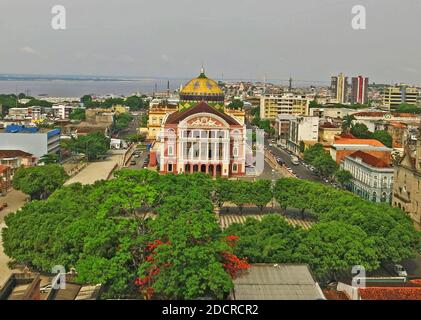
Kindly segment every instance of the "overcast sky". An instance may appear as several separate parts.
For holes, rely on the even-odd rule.
[[[203,62],[209,76],[231,78],[260,79],[286,79],[290,76],[298,80],[313,80],[329,81],[331,75],[343,72],[350,76],[361,74],[370,77],[370,81],[389,83],[404,82],[421,85],[421,0],[413,0],[190,0],[0,0],[0,73],[102,75],[148,77],[191,77],[197,74]],[[67,30],[53,30],[51,26],[51,7],[57,4],[64,5],[67,11]],[[367,10],[367,29],[356,31],[351,28],[352,6],[363,3]]]

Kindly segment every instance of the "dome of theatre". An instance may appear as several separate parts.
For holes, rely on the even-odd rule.
[[[210,103],[223,104],[224,100],[224,94],[222,90],[217,83],[217,82],[207,77],[202,69],[200,74],[198,77],[191,80],[184,86],[180,92],[180,100],[181,104],[198,102],[204,101]]]

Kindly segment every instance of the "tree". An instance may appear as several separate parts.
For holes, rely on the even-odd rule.
[[[158,217],[151,222],[152,235],[149,244],[149,251],[145,251],[146,261],[140,265],[138,272],[139,276],[138,283],[142,289],[148,292],[152,292],[157,296],[164,299],[195,299],[203,297],[209,297],[223,299],[232,287],[232,282],[229,274],[225,271],[221,262],[223,260],[222,253],[231,251],[230,247],[223,241],[220,229],[215,219],[213,212],[205,209],[189,209],[188,198],[177,196],[170,199],[171,207],[160,207]],[[175,208],[185,208],[179,211]]]
[[[370,138],[371,134],[371,133],[366,125],[362,123],[357,123],[352,127],[351,131],[352,135],[353,135],[358,138],[363,139],[365,139]]]
[[[126,105],[131,109],[129,110],[134,111],[144,109],[146,108],[146,105],[143,99],[140,97],[134,95],[129,97],[124,101],[124,105]]]
[[[54,164],[59,162],[59,155],[54,153],[49,153],[40,157],[39,161],[44,164]]]
[[[343,131],[347,133],[349,133],[351,130],[353,126],[353,122],[357,119],[354,118],[356,117],[352,115],[347,115],[343,117],[342,128]]]
[[[310,164],[312,164],[316,158],[324,154],[325,152],[322,144],[318,143],[316,144],[311,146],[304,150],[304,158],[303,156],[304,161]]]
[[[420,114],[421,112],[421,108],[417,106],[412,104],[402,103],[396,108],[396,112],[403,113],[407,113]]]
[[[375,139],[381,142],[386,146],[390,148],[392,148],[392,142],[393,144],[392,137],[387,130],[378,130],[371,134],[371,138],[374,139]]]
[[[48,197],[49,195],[62,186],[68,177],[62,166],[52,164],[48,165],[25,168],[19,168],[13,178],[13,187],[18,190],[20,190],[26,194],[30,195],[31,199],[40,199]]]
[[[313,163],[314,167],[318,170],[323,177],[331,177],[338,168],[337,164],[332,158],[329,154],[325,153],[321,155],[314,159]]]
[[[140,142],[144,142],[146,140],[146,136],[142,134],[133,134],[126,136],[125,139],[131,142],[135,143]]]
[[[251,184],[250,192],[248,195],[250,199],[250,202],[257,206],[260,210],[262,212],[264,211],[263,210],[267,205],[273,198],[272,188],[270,180],[258,180],[252,183]]]
[[[235,99],[229,103],[228,108],[233,109],[243,109],[244,105],[244,102],[242,100],[238,99]]]
[[[117,114],[115,117],[113,125],[113,131],[115,132],[119,132],[127,128],[128,127],[130,122],[134,120],[133,116],[128,113],[123,113],[121,114]]]
[[[309,106],[311,108],[319,108],[323,106],[321,105],[318,103],[317,104],[316,98],[315,100],[310,101]]]
[[[83,136],[79,136],[78,138],[72,138],[72,139],[69,145],[72,151],[78,153],[84,153],[88,161],[93,161],[99,158],[99,156],[106,154],[109,149],[110,145],[110,141],[103,133],[99,132],[93,132]]]
[[[250,183],[246,181],[242,180],[237,180],[239,181],[233,181],[232,180],[230,196],[231,194],[231,199],[230,201],[237,205],[240,211],[240,213],[243,213],[243,209],[245,204],[249,204],[252,203],[251,200],[250,195],[252,191],[252,187]]]
[[[305,149],[305,145],[304,141],[301,140],[299,143],[299,149],[300,153],[304,153]]]
[[[297,260],[310,264],[311,268],[315,273],[320,274],[331,272],[335,275],[336,272],[347,270],[350,266],[361,265],[368,271],[378,268],[380,264],[374,245],[374,240],[370,237],[360,228],[356,226],[352,226],[339,222],[320,223],[314,226],[306,233],[297,248]]]
[[[75,120],[82,121],[86,119],[85,109],[81,108],[76,108],[70,113],[69,118],[71,120]]]
[[[90,95],[83,95],[85,96],[81,97],[81,102],[85,104],[86,103],[92,102],[92,96]]]
[[[237,244],[233,252],[238,256],[243,258],[247,257],[249,262],[254,263],[293,263],[297,261],[295,256],[297,248],[303,235],[303,231],[296,227],[291,226],[284,218],[278,215],[265,215],[261,221],[252,218],[248,218],[244,224],[232,224],[223,232],[227,235],[233,235],[238,237]]]
[[[353,177],[351,172],[348,171],[343,169],[341,169],[335,172],[335,177],[336,181],[340,184],[342,188],[345,188],[351,181]]]

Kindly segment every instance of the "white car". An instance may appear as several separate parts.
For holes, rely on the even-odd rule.
[[[395,264],[393,267],[394,272],[400,277],[407,277],[407,272],[403,266],[398,264]]]

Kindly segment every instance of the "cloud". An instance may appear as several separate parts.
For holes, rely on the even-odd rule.
[[[40,55],[40,53],[36,50],[31,47],[27,46],[20,48],[19,51],[25,53],[37,55]]]
[[[170,57],[166,54],[164,53],[160,55],[161,59],[162,60],[165,62],[170,62]]]

